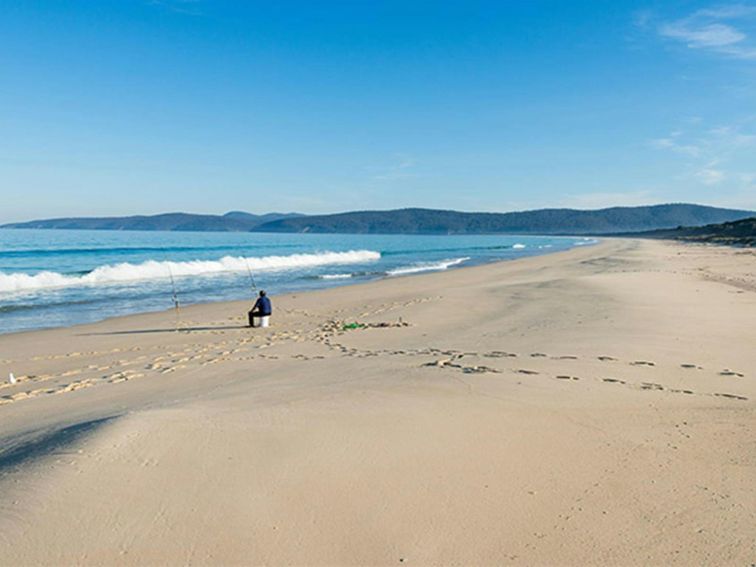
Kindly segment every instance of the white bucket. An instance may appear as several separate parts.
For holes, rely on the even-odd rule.
[[[269,327],[269,321],[270,317],[268,316],[264,316],[262,317],[256,317],[254,318],[256,322],[254,327],[260,327],[265,328]]]

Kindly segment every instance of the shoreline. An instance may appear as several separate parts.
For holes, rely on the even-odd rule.
[[[136,314],[85,325],[0,335],[0,369],[17,372],[18,384],[0,384],[0,488],[8,503],[0,513],[0,555],[15,563],[139,564],[150,563],[314,563],[637,564],[744,563],[754,557],[753,516],[756,494],[751,432],[756,424],[756,329],[756,254],[739,250],[607,238],[598,244],[539,256],[276,296],[270,329],[243,327],[249,301],[196,304],[183,309],[190,332],[175,332],[173,310]],[[348,322],[365,323],[364,329],[344,329]]]
[[[283,297],[306,294],[348,287],[365,285],[399,278],[416,277],[435,274],[442,274],[452,270],[472,269],[500,263],[516,262],[539,257],[566,253],[576,249],[591,246],[599,246],[603,240],[597,240],[597,242],[589,245],[579,245],[569,249],[530,255],[522,258],[517,258],[494,260],[467,266],[454,266],[441,270],[429,270],[424,272],[395,275],[387,275],[367,280],[348,283],[336,283],[318,288],[307,289],[297,292],[287,292],[270,297]],[[170,307],[163,309],[143,311],[121,315],[116,315],[90,322],[39,328],[0,333],[0,337],[49,331],[101,324],[129,317],[161,313],[173,313],[174,309]],[[254,303],[255,296],[245,299],[222,300],[183,304],[180,309],[186,309],[199,306],[207,306],[227,304]],[[549,236],[549,238],[559,238],[559,236]],[[579,238],[566,236],[562,238]]]
[[[397,241],[358,242],[348,251],[337,245],[334,252],[323,251],[300,241],[301,251],[281,256],[276,246],[258,250],[253,257],[239,257],[238,246],[226,249],[222,257],[182,256],[183,247],[176,248],[177,258],[132,255],[126,258],[74,259],[74,266],[64,267],[55,259],[47,270],[27,274],[23,266],[10,267],[0,275],[0,285],[5,291],[6,303],[0,318],[5,327],[0,333],[24,332],[94,323],[111,318],[171,309],[170,291],[172,286],[183,306],[243,300],[250,296],[246,274],[258,273],[271,290],[283,295],[409,275],[454,269],[459,265],[479,265],[552,253],[552,246],[557,251],[584,244],[576,238],[567,238],[526,236],[524,245],[514,237],[506,236],[504,245],[479,240],[482,236],[473,236],[472,242],[452,237],[448,250],[428,249],[429,257],[418,254],[426,245],[420,240],[419,250],[397,250]],[[346,268],[348,274],[328,274]],[[499,249],[494,258],[489,255],[490,249]],[[350,260],[358,263],[342,269]],[[316,262],[308,269],[310,260]]]

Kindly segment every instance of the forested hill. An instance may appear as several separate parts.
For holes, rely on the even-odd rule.
[[[626,233],[675,228],[681,226],[699,226],[734,221],[754,216],[755,212],[686,204],[671,204],[639,207],[618,207],[599,210],[551,209],[506,213],[476,213],[414,208],[384,211],[364,211],[325,215],[307,216],[294,213],[257,215],[241,212],[231,212],[224,215],[204,215],[181,213],[171,213],[149,216],[90,218],[65,218],[42,220],[6,225],[2,228],[194,231],[248,231],[297,233],[418,234],[482,234],[486,233],[592,235]]]
[[[679,240],[695,242],[756,247],[756,216],[749,218],[732,222],[695,227],[680,227],[669,230],[660,230],[637,234],[641,237]]]
[[[207,215],[183,213],[170,213],[147,216],[105,217],[63,218],[40,220],[5,225],[1,228],[69,229],[112,230],[173,231],[217,231],[221,232],[236,231],[244,232],[249,231],[261,224],[281,219],[299,216],[295,213],[272,213],[261,215],[256,215],[244,212],[235,211],[220,215]]]
[[[603,234],[623,232],[635,232],[683,226],[694,226],[731,221],[753,216],[754,212],[687,204],[670,204],[664,205],[633,207],[617,207],[598,210],[550,209],[508,213],[474,213],[413,208],[387,211],[365,211],[326,215],[281,219],[256,226],[253,230],[267,232],[356,233],[451,234],[509,233],[532,234]]]

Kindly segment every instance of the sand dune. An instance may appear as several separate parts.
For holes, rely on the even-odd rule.
[[[548,256],[276,298],[272,328],[245,329],[244,302],[184,308],[177,333],[172,312],[133,316],[80,327],[0,336],[0,370],[16,374],[16,384],[0,383],[0,564],[751,564],[756,556],[756,254],[746,250],[618,240]]]

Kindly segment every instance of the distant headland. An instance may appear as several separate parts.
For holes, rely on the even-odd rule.
[[[0,228],[27,229],[63,229],[228,232],[391,234],[498,234],[601,235],[666,230],[682,227],[693,227],[738,221],[756,216],[756,212],[689,204],[664,204],[648,206],[617,207],[594,210],[583,210],[563,208],[501,213],[467,212],[414,208],[380,211],[360,211],[311,216],[295,213],[271,213],[259,215],[236,211],[220,215],[209,215],[182,213],[170,213],[148,216],[104,217],[94,218],[59,218],[7,224]]]

